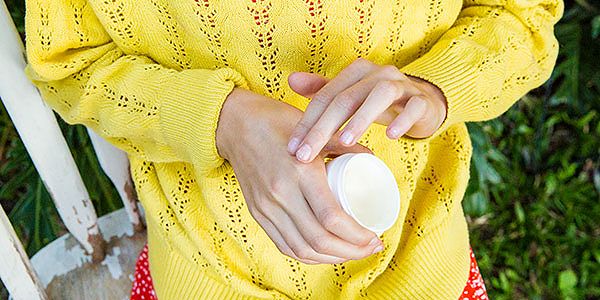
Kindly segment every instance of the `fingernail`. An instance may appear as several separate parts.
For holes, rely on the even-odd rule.
[[[301,160],[303,161],[307,161],[309,159],[311,152],[310,146],[306,144],[305,144],[303,145],[302,145],[296,154],[296,157]]]
[[[288,151],[293,153],[294,152],[295,152],[300,142],[300,139],[295,137],[293,138],[292,138],[288,144]]]
[[[353,139],[353,135],[350,132],[346,131],[341,135],[340,139],[342,143],[346,145],[350,145],[351,144]]]
[[[383,246],[379,245],[381,246],[376,247],[373,251],[372,254],[378,253],[379,252],[383,250]]]
[[[368,246],[374,246],[380,244],[380,242],[379,238],[376,237],[374,238],[369,242]]]
[[[390,131],[391,136],[394,138],[398,138],[399,132],[399,130],[398,129],[394,127],[395,128],[390,128],[389,133]]]

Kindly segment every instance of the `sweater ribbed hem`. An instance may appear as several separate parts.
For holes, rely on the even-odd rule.
[[[151,231],[149,223],[148,239],[149,265],[154,287],[158,299],[163,300],[200,299],[221,299],[244,300],[251,300],[266,299],[242,295],[234,288],[224,283],[210,273],[211,271],[207,269],[202,269],[182,257],[168,245],[168,242],[162,238],[160,233]]]
[[[168,271],[166,273],[170,275],[165,278],[163,286],[168,287],[160,290],[165,292],[164,295],[160,295],[159,299],[241,299],[252,299],[251,297],[241,296],[232,288],[215,280],[207,274],[209,272],[198,272],[193,269],[191,265],[177,254],[173,253],[167,259],[166,267]]]
[[[368,299],[382,300],[397,299],[458,299],[468,280],[470,264],[468,234],[465,218],[448,218],[446,222],[428,232],[428,238],[423,239],[409,254],[410,260],[402,263],[406,267],[397,269],[393,272],[383,272],[368,288]],[[182,257],[167,244],[160,232],[152,231],[153,224],[149,224],[148,243],[150,270],[158,300],[198,299],[233,299],[248,300],[265,299],[240,294],[235,288],[224,283],[208,269],[202,269]],[[449,233],[448,228],[458,229]],[[273,295],[273,298],[278,299],[282,297]],[[462,209],[458,209],[457,213],[462,213]]]
[[[448,41],[442,41],[437,44],[426,54],[400,69],[405,74],[423,79],[437,86],[443,93],[446,98],[448,108],[446,118],[437,131],[429,137],[420,140],[427,142],[446,130],[451,126],[458,123],[469,121],[479,114],[480,106],[478,100],[477,78],[478,74],[477,68],[473,67],[472,58],[469,58],[470,52],[461,50],[458,44],[452,44]]]
[[[465,219],[451,217],[443,224],[432,230],[427,232],[427,237],[417,244],[415,248],[411,250],[410,261],[397,261],[405,266],[394,271],[380,275],[369,288],[369,299],[383,300],[394,299],[458,299],[467,282],[470,269],[469,244],[468,231]],[[399,286],[408,287],[400,290]],[[449,227],[455,230],[449,232]],[[462,209],[458,212],[462,214]],[[426,266],[423,262],[427,262]]]
[[[216,131],[222,107],[227,97],[233,89],[238,86],[248,88],[247,80],[238,72],[230,68],[222,68],[217,70],[201,69],[186,70],[176,73],[170,77],[167,84],[169,92],[165,93],[161,110],[161,126],[167,140],[174,145],[174,149],[182,149],[186,158],[194,164],[195,170],[198,175],[205,175],[222,164],[224,160],[218,152],[216,145]]]

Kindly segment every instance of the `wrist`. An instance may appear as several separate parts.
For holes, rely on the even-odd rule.
[[[240,109],[242,103],[247,97],[248,90],[240,87],[235,87],[228,95],[224,102],[219,115],[219,119],[216,132],[216,147],[219,155],[225,159],[229,160],[232,143],[232,135],[235,133],[239,123],[241,114]]]

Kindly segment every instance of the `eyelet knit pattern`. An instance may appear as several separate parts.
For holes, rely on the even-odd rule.
[[[470,271],[468,230],[460,204],[468,182],[471,146],[465,122],[486,120],[500,115],[528,91],[540,85],[549,77],[559,50],[552,28],[564,12],[562,0],[375,1],[273,0],[27,0],[26,31],[27,73],[46,101],[67,123],[86,125],[128,154],[136,191],[145,209],[148,226],[149,262],[158,299],[456,299],[461,293]],[[393,172],[401,193],[401,210],[397,224],[383,234],[384,250],[367,258],[339,264],[307,265],[281,254],[249,212],[232,166],[219,155],[214,141],[222,103],[234,87],[243,87],[304,110],[309,100],[291,91],[286,78],[293,71],[314,72],[332,78],[360,56],[376,63],[394,65],[407,74],[423,78],[440,87],[448,101],[448,115],[440,129],[427,139],[387,139],[384,126],[373,124],[359,140],[387,164]]]

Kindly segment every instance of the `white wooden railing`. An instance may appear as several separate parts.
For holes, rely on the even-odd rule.
[[[0,3],[0,97],[39,174],[52,198],[60,216],[66,227],[95,262],[101,261],[105,255],[105,243],[99,230],[97,215],[53,112],[42,100],[38,91],[27,78],[23,72],[26,64],[24,48],[4,1]],[[0,208],[0,277],[11,295],[15,299],[46,299],[45,293],[15,232],[2,208]],[[90,137],[102,168],[114,184],[123,200],[126,212],[135,231],[143,229],[131,180],[127,155],[88,129]]]

